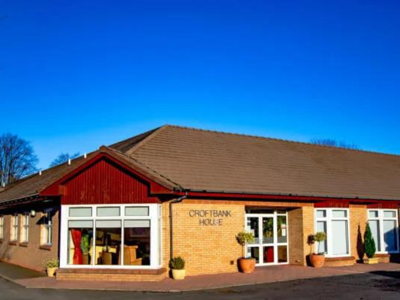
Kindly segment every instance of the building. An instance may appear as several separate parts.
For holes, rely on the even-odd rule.
[[[330,147],[258,137],[209,131],[173,126],[164,126],[107,147],[103,146],[96,151],[72,161],[22,179],[0,193],[0,258],[5,261],[42,271],[44,261],[58,257],[61,265],[56,278],[60,280],[160,280],[168,276],[168,261],[171,256],[183,256],[187,262],[187,275],[194,275],[237,272],[237,259],[245,254],[256,258],[258,266],[282,264],[306,265],[310,248],[307,242],[308,235],[320,231],[327,232],[327,241],[319,246],[326,254],[326,265],[353,265],[360,257],[360,239],[368,220],[377,243],[378,255],[383,263],[399,252],[398,217],[400,198],[400,156]],[[237,243],[235,237],[243,229],[253,232],[257,240],[243,249]]]

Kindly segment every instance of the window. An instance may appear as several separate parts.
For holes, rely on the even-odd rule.
[[[18,234],[19,220],[18,215],[14,215],[13,217],[12,215],[11,222],[10,239],[11,242],[16,242],[18,238]]]
[[[326,233],[327,239],[319,244],[317,242],[315,252],[323,252],[332,257],[347,256],[350,254],[349,240],[348,209],[316,209],[315,216],[316,221],[315,228],[315,232],[322,232]]]
[[[52,213],[51,211],[47,211],[43,216],[42,218],[41,235],[41,245],[51,246],[52,244]]]
[[[22,223],[23,221],[22,225],[20,238],[20,242],[23,243],[28,243],[29,237],[29,214],[25,214],[24,216],[23,214]]]
[[[62,218],[61,239],[61,265],[81,267],[85,265],[89,267],[127,267],[131,268],[156,267],[161,264],[161,246],[159,229],[161,231],[160,222],[161,206],[154,204],[150,205],[94,205],[90,207],[86,206],[62,206]]]
[[[368,210],[368,221],[373,237],[375,241],[377,252],[388,253],[399,253],[398,228],[398,223],[397,210],[381,210]]]
[[[4,217],[2,216],[0,216],[0,240],[4,239]]]

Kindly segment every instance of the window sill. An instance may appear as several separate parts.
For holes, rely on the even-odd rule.
[[[355,259],[355,257],[351,256],[342,256],[338,257],[337,255],[337,257],[331,256],[332,257],[327,256],[326,255],[325,260],[330,262],[339,261],[350,261]]]
[[[9,245],[16,246],[17,245],[17,241],[11,241],[10,240]]]
[[[19,246],[24,247],[28,247],[28,242],[23,242],[19,244]]]
[[[44,250],[51,251],[52,247],[52,245],[41,245],[40,244],[39,249]]]

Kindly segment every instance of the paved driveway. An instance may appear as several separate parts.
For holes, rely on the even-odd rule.
[[[213,299],[321,299],[325,300],[330,299],[383,299],[387,300],[392,299],[400,300],[400,272],[391,271],[381,272],[351,275],[292,281],[288,282],[274,283],[200,292],[172,293],[145,293],[123,292],[89,291],[56,290],[46,289],[27,289],[0,278],[0,299],[15,300],[37,300],[47,299],[58,300],[64,299],[97,300],[109,300],[114,299],[118,300],[133,299],[137,300],[146,299],[190,299],[192,300]]]

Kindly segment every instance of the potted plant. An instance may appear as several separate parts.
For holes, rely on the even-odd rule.
[[[323,232],[317,232],[317,233],[313,235],[309,235],[308,239],[308,243],[311,247],[310,257],[310,261],[311,265],[315,268],[321,268],[324,264],[325,259],[324,252],[320,251],[320,243],[326,240],[326,234]],[[318,244],[318,252],[316,253],[312,251],[312,246],[316,241]]]
[[[379,261],[379,259],[374,257],[376,251],[376,247],[374,239],[370,228],[369,223],[366,223],[366,229],[364,235],[364,253],[365,253],[367,257],[363,260],[365,264],[377,264]]]
[[[88,265],[89,263],[89,252],[90,244],[89,240],[90,238],[88,233],[84,233],[82,234],[81,243],[81,247],[83,259],[83,265]]]
[[[110,251],[110,247],[107,245],[103,247],[102,252],[102,264],[105,265],[112,265],[112,253]]]
[[[172,275],[173,279],[178,280],[183,280],[185,277],[185,261],[182,257],[178,256],[171,259],[170,258],[169,266],[172,271]]]
[[[46,262],[46,270],[48,277],[54,277],[56,270],[58,269],[59,263],[58,259],[54,259]]]
[[[238,263],[240,271],[244,273],[251,273],[254,271],[255,267],[256,261],[254,258],[250,257],[241,257],[243,258],[239,258]],[[244,248],[246,244],[254,242],[254,236],[252,233],[248,232],[240,232],[236,237],[237,242]]]

